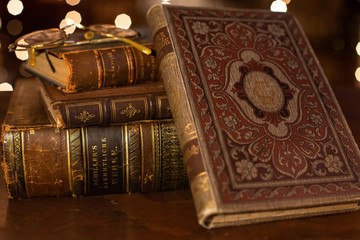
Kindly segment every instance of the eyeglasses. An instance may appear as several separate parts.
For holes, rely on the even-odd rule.
[[[130,29],[121,29],[113,25],[103,24],[97,24],[86,27],[78,23],[74,23],[59,29],[58,28],[46,29],[33,32],[25,35],[19,38],[13,43],[9,45],[8,49],[10,52],[17,51],[30,51],[30,66],[36,66],[36,58],[35,60],[36,51],[65,46],[73,46],[85,44],[92,44],[115,41],[119,41],[127,43],[148,55],[152,54],[152,50],[132,40],[138,38],[139,34],[135,31]],[[70,35],[65,30],[71,27],[76,27],[86,31],[83,36],[84,40],[74,40],[69,38]],[[103,37],[99,38],[95,37],[96,34]]]

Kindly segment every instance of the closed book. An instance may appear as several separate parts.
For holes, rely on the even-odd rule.
[[[37,78],[30,79],[18,79],[9,106],[2,128],[3,158],[2,165],[8,191],[10,198],[81,196],[92,195],[122,193],[134,193],[158,191],[167,191],[188,188],[186,174],[179,145],[172,121],[146,121],[100,127],[100,126],[61,129],[54,127],[47,117],[40,102],[39,90],[41,83]]]
[[[153,34],[153,40],[157,53],[160,71],[164,81],[181,147],[198,218],[200,224],[207,228],[262,222],[283,219],[312,216],[358,210],[360,195],[360,156],[359,151],[330,86],[306,37],[294,16],[289,13],[279,13],[259,10],[221,9],[167,5],[156,5],[149,10],[147,18]]]
[[[92,125],[104,125],[114,123],[123,123],[143,120],[170,119],[172,118],[167,97],[162,80],[155,82],[140,84],[118,88],[102,89],[76,93],[71,94],[67,94],[63,92],[56,87],[44,82],[40,89],[41,100],[49,117],[56,126],[60,128],[71,127],[80,127]]]
[[[121,86],[132,85],[140,83],[158,81],[158,70],[154,55],[148,55],[131,46],[118,43],[107,43],[105,44],[92,44],[83,46],[61,47],[42,52],[36,55],[36,65],[32,66],[30,60],[26,61],[22,66],[26,71],[58,86],[66,93],[72,93],[105,88],[113,88]],[[153,47],[152,43],[142,44],[149,48]]]

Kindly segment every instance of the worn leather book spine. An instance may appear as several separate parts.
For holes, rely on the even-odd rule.
[[[51,94],[50,86],[45,83],[45,87],[40,90],[43,104],[49,113],[51,112],[50,116],[58,127],[64,128],[67,127],[82,127],[92,125],[103,125],[113,123],[122,123],[134,121],[163,119],[171,119],[172,117],[167,97],[165,92],[158,92],[143,94],[131,95],[131,91],[129,95],[109,96],[96,96],[86,99],[56,100]]]
[[[194,202],[200,223],[203,223],[206,215],[217,211],[211,190],[209,187],[209,178],[205,170],[205,166],[199,145],[199,137],[195,129],[195,121],[188,101],[180,101],[181,96],[188,96],[186,88],[181,78],[180,68],[176,60],[176,58],[165,20],[164,14],[161,5],[156,5],[148,11],[147,19],[153,36],[153,40],[157,54],[159,65],[159,70],[163,79],[166,90],[168,94],[169,101],[180,143],[189,182],[192,191]]]
[[[147,55],[130,46],[121,46],[121,47],[102,49],[95,49],[84,51],[76,51],[72,52],[58,53],[58,57],[63,59],[66,63],[69,69],[70,74],[67,83],[66,89],[64,89],[65,92],[70,93],[92,90],[103,88],[116,87],[136,84],[138,83],[156,81],[157,79],[157,64],[154,55]],[[153,45],[148,45],[146,46],[150,47]]]
[[[159,191],[167,191],[187,188],[187,180],[179,145],[172,121],[147,121],[129,124],[115,125],[104,127],[95,126],[83,128],[61,129],[50,127],[34,127],[19,129],[10,129],[4,126],[3,151],[4,157],[3,166],[8,192],[10,198],[53,197],[94,195],[120,193],[133,193]]]

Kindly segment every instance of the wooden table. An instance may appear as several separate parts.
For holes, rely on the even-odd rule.
[[[99,196],[79,198],[61,198],[8,200],[3,178],[1,175],[0,190],[0,240],[25,239],[74,239],[78,240],[103,239],[158,239],[286,239],[360,239],[360,212],[266,223],[235,227],[230,227],[211,230],[204,229],[198,225],[190,191],[181,191],[144,194]],[[341,106],[357,141],[360,142],[360,108],[356,105],[360,104],[360,90],[353,87],[337,87],[335,91]],[[5,110],[10,97],[10,93],[0,93],[0,120],[2,121]]]

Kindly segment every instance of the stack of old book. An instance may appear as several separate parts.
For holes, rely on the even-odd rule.
[[[173,190],[187,187],[187,179],[166,93],[162,81],[159,81],[155,55],[146,55],[132,46],[118,43],[97,44],[75,47],[66,47],[51,49],[48,53],[43,52],[36,56],[36,65],[32,66],[30,61],[23,64],[23,68],[35,77],[17,80],[3,128],[4,136],[4,162],[5,176],[10,197],[16,198],[52,196],[75,196],[116,193],[131,193]]]
[[[179,169],[180,153],[175,143],[178,136],[199,223],[208,228],[359,210],[360,196],[360,153],[329,84],[307,39],[297,21],[291,14],[270,12],[261,10],[219,9],[157,5],[150,9],[147,17],[153,36],[159,70],[169,99],[168,106],[161,82],[145,85],[70,94],[66,94],[45,83],[43,88],[36,80],[19,82],[5,124],[5,171],[10,193],[13,197],[103,193],[115,188],[120,192],[126,192],[163,189],[163,184],[172,189],[185,184],[183,170],[177,170],[168,177],[164,176],[166,168]],[[66,81],[58,85],[65,91],[85,90],[77,79],[85,79],[86,84],[90,82],[89,72],[96,77],[94,88],[110,84],[119,77],[104,76],[104,71],[96,71],[89,66],[94,57],[84,56],[82,61],[77,53],[53,53],[65,62],[61,69],[80,64],[67,74],[75,81]],[[120,56],[127,56],[122,65],[131,69],[122,74],[126,81],[141,82],[140,77],[156,76],[156,66],[142,54],[128,56],[130,50]],[[169,104],[178,134],[174,134],[172,122],[155,120],[149,122],[102,127],[98,126],[84,127],[83,124],[111,124],[115,122],[155,118],[169,118]],[[107,58],[115,54],[116,49],[109,49],[107,54],[98,53],[101,65],[115,66]],[[128,64],[134,58],[145,66],[150,65],[151,71]],[[46,111],[29,102],[39,96],[44,103]],[[37,88],[41,88],[41,95],[34,94]],[[44,116],[47,112],[53,124]]]

